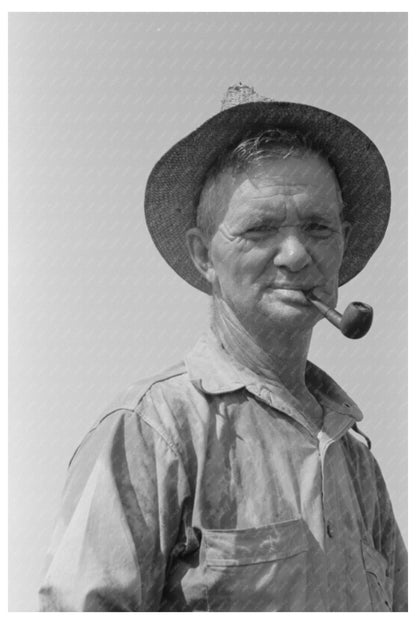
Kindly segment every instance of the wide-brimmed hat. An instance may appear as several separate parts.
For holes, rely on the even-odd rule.
[[[221,111],[175,145],[157,162],[148,179],[145,196],[145,212],[148,228],[156,246],[164,258],[179,275],[193,286],[207,293],[211,293],[211,286],[196,269],[190,257],[186,244],[185,232],[196,225],[196,211],[207,172],[218,159],[241,142],[265,130],[277,128],[302,134],[310,144],[326,157],[336,172],[345,206],[343,214],[352,227],[339,275],[339,285],[344,284],[362,270],[383,239],[389,219],[391,193],[388,173],[384,160],[374,143],[360,130],[350,122],[330,112],[304,104],[275,101],[260,96],[251,88],[241,84],[228,88]]]

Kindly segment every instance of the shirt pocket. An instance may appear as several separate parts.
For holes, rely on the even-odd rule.
[[[392,611],[393,580],[387,576],[387,563],[385,559],[375,548],[365,541],[362,541],[362,549],[363,559],[371,601],[372,611],[376,612],[385,611],[383,612]]]
[[[291,611],[300,610],[295,605],[304,606],[306,587],[306,553],[308,549],[307,537],[302,518],[254,528],[225,530],[202,530],[201,552],[203,559],[207,603],[209,611]]]

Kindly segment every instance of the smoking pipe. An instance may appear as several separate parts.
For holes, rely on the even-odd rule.
[[[357,339],[363,337],[367,333],[371,326],[373,318],[373,308],[367,304],[360,302],[352,302],[348,305],[343,314],[340,313],[336,310],[331,308],[323,302],[310,291],[304,293],[307,298],[320,312],[323,316],[342,332],[343,335],[352,339]]]

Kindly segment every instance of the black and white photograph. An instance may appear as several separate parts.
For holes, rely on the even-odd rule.
[[[407,12],[103,12],[10,12],[8,17],[9,175],[9,612],[407,612],[407,474],[407,108]]]

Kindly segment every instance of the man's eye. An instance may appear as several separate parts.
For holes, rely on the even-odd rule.
[[[308,232],[315,234],[327,234],[329,235],[332,231],[330,227],[326,224],[317,222],[312,222],[307,224],[306,224],[304,229]]]
[[[276,227],[272,225],[262,224],[264,225],[260,225],[252,227],[248,230],[248,233],[254,233],[271,232],[276,230]]]

